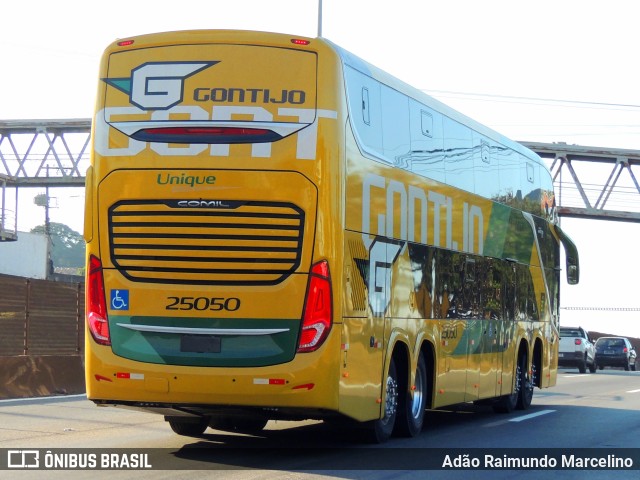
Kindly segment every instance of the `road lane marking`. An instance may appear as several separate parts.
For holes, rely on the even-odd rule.
[[[636,390],[627,391],[626,393],[640,393],[640,389],[636,389]]]
[[[86,398],[86,394],[76,394],[74,395],[62,395],[42,397],[30,397],[22,398],[4,399],[0,400],[0,404],[12,403],[27,402],[47,401],[54,400],[69,400]]]
[[[519,422],[527,420],[543,415],[555,412],[555,410],[541,410],[541,411],[526,415],[514,418],[509,420],[511,422]]]

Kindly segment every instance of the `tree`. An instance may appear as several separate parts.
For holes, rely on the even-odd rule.
[[[63,224],[52,222],[49,225],[49,232],[51,244],[51,259],[55,267],[60,267],[83,268],[85,261],[85,242],[81,234]],[[32,229],[31,233],[43,234],[46,235],[46,225],[41,225]]]

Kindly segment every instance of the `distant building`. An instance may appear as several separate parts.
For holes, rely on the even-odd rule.
[[[23,232],[17,232],[17,241],[5,242],[0,242],[0,273],[10,275],[39,279],[47,279],[50,268],[48,241],[46,235]]]

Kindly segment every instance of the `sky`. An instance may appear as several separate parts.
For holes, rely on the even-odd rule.
[[[640,150],[640,90],[637,78],[637,1],[528,0],[323,0],[322,35],[357,55],[505,135],[517,141],[560,142],[579,145]],[[117,38],[169,30],[204,29],[236,29],[271,31],[314,37],[318,35],[318,0],[236,0],[229,2],[214,0],[114,0],[97,4],[82,0],[34,0],[3,2],[0,29],[0,119],[52,119],[91,118],[94,105],[99,59],[104,48]],[[640,337],[640,301],[636,278],[640,263],[638,248],[640,224],[562,218],[562,226],[580,248],[581,280],[579,286],[561,286],[561,323],[614,334]],[[51,210],[51,219],[82,232],[82,189],[52,191],[57,206]],[[32,204],[33,191],[19,192],[18,229],[24,231],[43,223],[43,209]],[[629,206],[638,208],[639,195]]]

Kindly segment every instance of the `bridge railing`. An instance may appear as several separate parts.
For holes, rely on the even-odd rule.
[[[610,148],[591,147],[554,143],[520,142],[547,160],[553,176],[559,216],[640,222],[640,151]],[[7,178],[3,190],[8,186],[83,186],[85,171],[89,167],[91,119],[54,119],[50,120],[0,120],[0,174]]]

